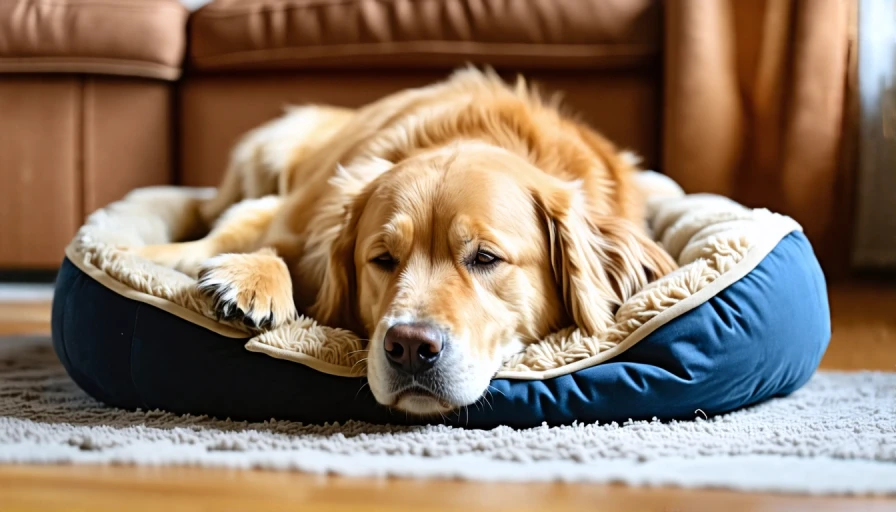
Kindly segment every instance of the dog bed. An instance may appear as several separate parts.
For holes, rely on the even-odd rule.
[[[619,307],[614,327],[604,339],[588,338],[572,327],[552,334],[506,362],[481,401],[438,421],[483,429],[505,424],[513,427],[652,419],[690,419],[718,414],[791,393],[803,385],[815,371],[830,339],[830,319],[824,277],[809,243],[795,220],[763,209],[750,209],[715,195],[685,195],[672,183],[650,198],[648,219],[652,234],[682,267],[647,286]],[[366,386],[363,344],[353,333],[324,326],[306,317],[254,337],[238,325],[219,322],[205,299],[197,293],[194,279],[169,268],[155,265],[128,252],[128,247],[184,239],[192,234],[177,231],[196,215],[199,202],[215,192],[211,189],[160,187],[139,190],[91,215],[67,249],[57,280],[52,316],[53,346],[68,372],[81,388],[102,402],[127,409],[162,410],[254,421],[275,418],[314,423],[354,420],[399,424],[427,421],[379,406]]]

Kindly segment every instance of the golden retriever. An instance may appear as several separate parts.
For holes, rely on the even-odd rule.
[[[368,380],[377,402],[421,416],[442,413],[478,401],[506,357],[557,329],[575,324],[587,335],[601,336],[613,322],[617,307],[647,283],[673,270],[675,261],[647,236],[642,192],[634,184],[635,163],[589,127],[561,111],[555,102],[544,99],[522,79],[508,85],[492,72],[466,68],[433,85],[399,92],[356,110],[319,106],[300,107],[248,133],[233,150],[230,165],[215,198],[202,205],[202,215],[215,225],[204,239],[140,248],[142,256],[194,275],[222,318],[237,320],[254,329],[275,328],[303,311],[325,324],[353,330],[368,340]]]

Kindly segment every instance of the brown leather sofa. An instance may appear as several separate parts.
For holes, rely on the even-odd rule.
[[[56,267],[75,229],[89,213],[136,187],[158,184],[215,185],[224,168],[230,146],[242,132],[278,114],[285,104],[311,102],[357,106],[395,90],[438,80],[465,62],[493,65],[504,73],[524,72],[551,90],[562,90],[568,104],[620,145],[641,152],[647,165],[672,175],[690,192],[706,191],[725,194],[755,206],[766,206],[792,215],[803,224],[830,269],[841,269],[849,232],[853,147],[851,99],[855,3],[848,0],[805,0],[801,2],[605,0],[218,0],[191,14],[177,0],[0,0],[0,269]]]

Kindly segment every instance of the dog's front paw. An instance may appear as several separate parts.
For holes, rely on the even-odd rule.
[[[291,279],[286,264],[271,251],[263,250],[252,254],[223,254],[205,261],[199,270],[198,289],[212,301],[213,308],[219,319],[239,322],[252,329],[266,329],[275,328],[298,316],[293,300]]]

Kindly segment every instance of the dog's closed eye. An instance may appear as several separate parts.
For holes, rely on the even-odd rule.
[[[398,260],[389,253],[385,252],[375,257],[369,261],[385,272],[394,272],[398,265]]]
[[[494,267],[502,261],[498,256],[487,251],[479,249],[468,261],[467,265],[471,268],[482,271],[488,270]]]

